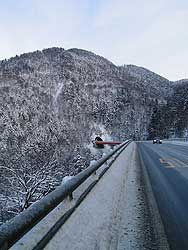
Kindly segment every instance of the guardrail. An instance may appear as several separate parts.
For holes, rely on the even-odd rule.
[[[188,141],[188,137],[185,137],[181,138],[170,138],[164,140],[166,141]]]
[[[3,250],[9,249],[16,242],[26,233],[30,230],[47,215],[63,201],[66,197],[71,196],[74,191],[90,176],[94,173],[108,160],[113,156],[117,157],[125,148],[125,147],[132,141],[128,140],[109,153],[104,157],[94,164],[75,176],[66,183],[56,189],[24,211],[18,215],[8,222],[4,224],[0,227],[0,249]],[[79,198],[75,206],[66,214],[64,216],[63,220],[65,220],[74,210],[76,208],[91,189],[97,182],[99,180],[95,180],[88,188]],[[99,179],[102,177],[109,167],[106,167],[100,174]],[[40,247],[35,249],[41,249]]]

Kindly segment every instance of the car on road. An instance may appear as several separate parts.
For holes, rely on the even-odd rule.
[[[155,137],[153,140],[153,144],[162,144],[162,140],[158,137]]]

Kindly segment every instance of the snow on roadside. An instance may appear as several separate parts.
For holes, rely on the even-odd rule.
[[[137,167],[134,161],[135,144],[131,143],[119,156],[105,175],[92,190],[89,194],[48,244],[45,248],[47,250],[59,249],[80,250],[93,250],[100,249],[121,250],[125,249],[129,250],[152,249],[151,246],[147,248],[151,243],[148,236],[148,243],[146,243],[146,236],[149,232],[148,228],[144,228],[140,226],[145,218],[140,205],[140,194],[138,193],[140,189],[137,182]]]

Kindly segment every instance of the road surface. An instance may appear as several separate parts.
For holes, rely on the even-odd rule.
[[[175,239],[175,245],[178,241],[174,237],[177,228],[173,229],[174,222],[171,222],[172,217],[169,211],[173,214],[175,205],[171,203],[182,196],[173,194],[163,173],[166,171],[175,171],[171,163],[164,162],[171,157],[167,156],[168,148],[171,147],[168,154],[172,153],[172,148],[176,149],[177,145],[153,145],[150,143],[139,143],[137,148],[136,142],[132,142],[117,158],[108,170],[67,220],[61,227],[51,240],[46,243],[44,250],[169,250],[165,232],[161,217],[164,221],[165,228],[171,227],[170,233],[167,233],[169,239]],[[52,226],[52,220],[56,220],[56,216],[49,216],[49,218],[45,218],[15,244],[11,249],[14,250],[33,250],[39,240],[41,233]],[[152,191],[152,187],[157,201],[159,204],[159,211]],[[186,208],[184,208],[182,216],[186,215]],[[186,250],[186,248],[175,248],[177,250]],[[58,214],[63,210],[57,208]],[[185,243],[180,245],[181,241],[178,246],[185,246]],[[185,238],[185,232],[181,236]],[[175,159],[174,153],[171,158]],[[183,153],[180,151],[181,158]],[[152,184],[151,188],[149,177]],[[168,191],[164,192],[166,187]],[[177,154],[178,150],[174,150]],[[186,230],[183,226],[182,230]],[[149,178],[147,174],[148,169]],[[60,205],[63,206],[64,202]]]
[[[146,249],[155,250],[167,250],[166,241],[160,239],[164,237],[161,229],[160,234],[158,236],[152,225],[156,225],[151,217],[146,198],[142,175],[135,143],[131,143],[120,155],[98,184],[93,189],[91,192],[68,220],[57,233],[51,241],[46,245],[45,250],[59,249],[64,250],[134,250],[148,250]]]
[[[162,145],[158,144],[153,144],[149,142],[142,142],[138,144],[139,152],[143,167],[146,168],[154,195],[164,227],[169,244],[171,250],[188,250],[188,146],[184,145],[177,145],[165,142]]]

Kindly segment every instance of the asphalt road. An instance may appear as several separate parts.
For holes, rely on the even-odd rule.
[[[157,144],[153,144],[149,142],[139,142],[138,145],[139,153],[142,160],[143,164],[147,171],[153,192],[159,211],[164,227],[165,232],[171,249],[174,250],[188,250],[188,146],[171,144],[169,143],[164,143],[161,145]]]
[[[109,169],[76,210],[47,245],[44,250],[60,249],[61,250],[134,250],[142,250],[157,249],[153,241],[153,228],[150,222],[150,218],[147,210],[147,206],[143,192],[142,184],[140,180],[140,172],[136,155],[136,147],[135,143],[131,143],[120,155]],[[17,248],[19,250],[24,248]]]

